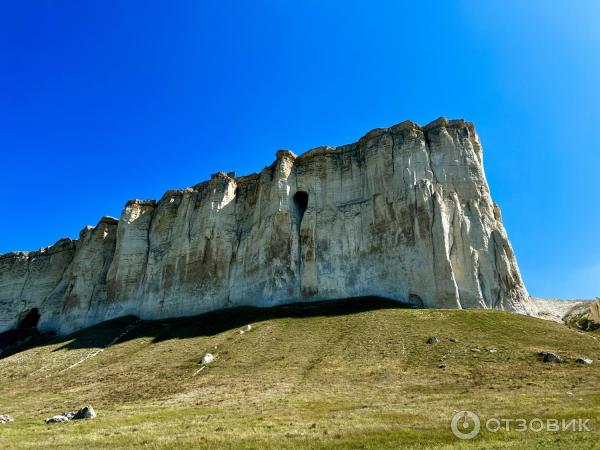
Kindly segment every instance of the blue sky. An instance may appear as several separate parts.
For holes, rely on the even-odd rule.
[[[339,145],[352,142],[372,128],[386,126],[408,119],[424,124],[442,115],[474,121],[482,141],[487,174],[494,199],[499,203],[529,292],[536,296],[586,298],[600,295],[600,211],[598,172],[600,165],[600,2],[584,1],[345,1],[165,2],[131,0],[92,2],[33,1],[0,3],[0,252],[35,249],[67,236],[76,237],[80,229],[106,215],[118,216],[129,198],[160,198],[164,190],[192,185],[221,170],[251,173],[269,164],[280,147],[300,152],[322,144]]]

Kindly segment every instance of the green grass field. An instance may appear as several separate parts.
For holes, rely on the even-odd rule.
[[[405,309],[373,298],[359,301],[259,309],[245,308],[185,319],[137,323],[129,333],[112,346],[68,370],[75,363],[105,347],[135,321],[125,318],[102,324],[65,338],[50,338],[0,359],[0,414],[13,414],[14,422],[0,426],[0,448],[241,448],[438,448],[451,449],[474,448],[598,448],[600,438],[600,334],[584,333],[560,324],[498,311]],[[450,430],[451,417],[456,410],[472,410],[482,418],[589,418],[592,432],[491,432],[484,429],[473,441],[459,441]],[[46,425],[43,418],[91,404],[98,413],[98,419]],[[563,365],[543,364],[536,355],[546,349],[567,358]],[[216,360],[198,373],[198,362],[207,351],[216,355]],[[582,355],[596,360],[590,367],[575,364],[574,359]],[[438,345],[426,345],[429,336],[438,336]],[[240,328],[251,323],[252,330],[240,335]]]

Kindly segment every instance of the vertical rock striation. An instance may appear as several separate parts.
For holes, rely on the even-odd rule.
[[[408,122],[370,132],[356,143],[339,147],[319,147],[297,157],[290,151],[278,150],[275,163],[256,174],[236,178],[234,173],[219,173],[191,188],[166,192],[160,201],[128,201],[119,221],[105,216],[96,226],[83,229],[78,240],[65,239],[40,251],[0,254],[0,331],[18,326],[24,315],[36,307],[41,315],[39,327],[65,333],[129,313],[147,319],[192,315],[238,305],[270,306],[285,303],[367,296],[378,296],[426,307],[457,308],[495,308],[527,313],[532,309],[496,204],[492,201],[483,169],[481,145],[472,123],[441,118],[424,127]]]

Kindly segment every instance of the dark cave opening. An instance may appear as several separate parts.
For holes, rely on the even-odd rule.
[[[301,221],[306,210],[308,206],[308,193],[304,191],[297,191],[293,197],[294,203],[298,211],[299,221]]]
[[[33,308],[25,313],[19,325],[19,329],[36,328],[40,318],[39,310],[37,308]]]

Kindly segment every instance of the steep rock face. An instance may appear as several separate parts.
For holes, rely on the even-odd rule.
[[[268,306],[285,303],[365,296],[379,296],[426,307],[459,308],[497,308],[526,313],[532,309],[497,207],[492,201],[483,170],[481,145],[472,124],[461,120],[451,121],[442,118],[424,127],[406,121],[390,128],[373,130],[354,144],[338,147],[318,147],[298,157],[288,150],[278,150],[275,163],[256,174],[236,178],[234,173],[219,173],[190,189],[167,191],[160,201],[128,201],[120,220],[104,217],[96,227],[85,227],[77,241],[65,240],[37,252],[0,255],[0,331],[17,326],[25,313],[35,307],[41,314],[39,327],[64,333],[129,313],[149,319],[190,315],[238,305]]]

